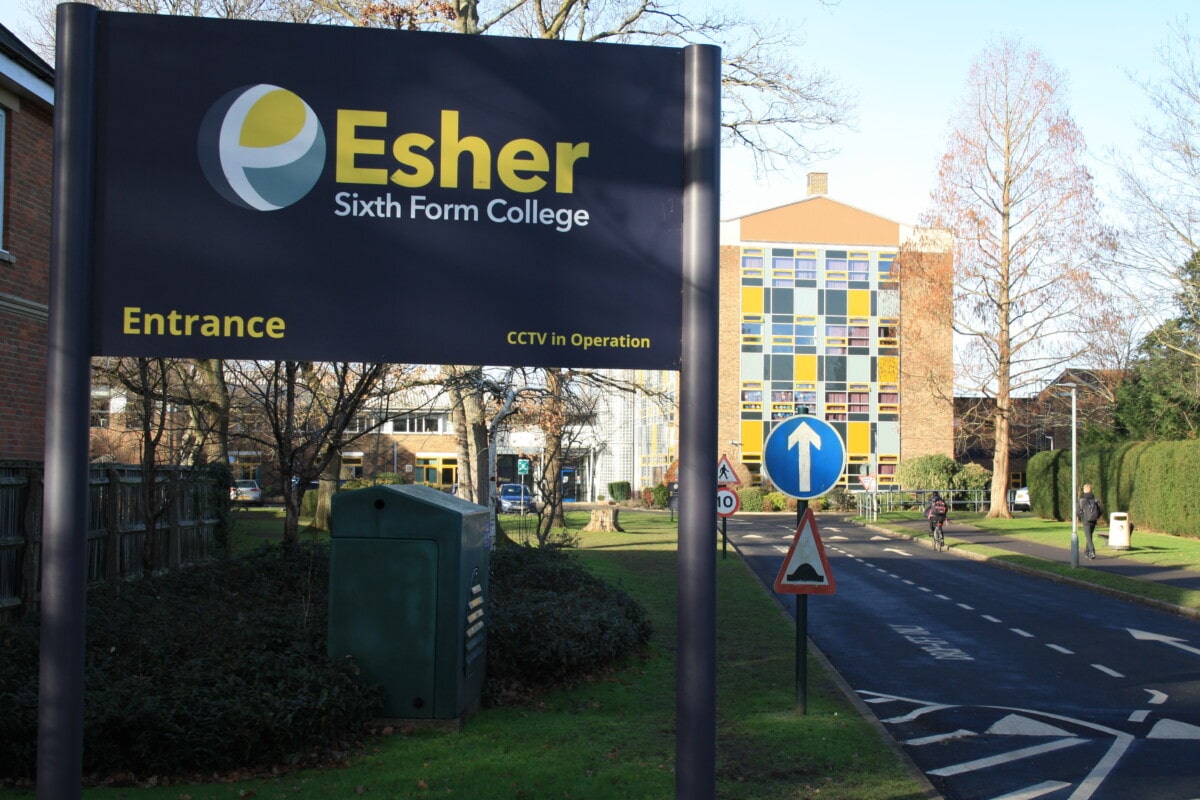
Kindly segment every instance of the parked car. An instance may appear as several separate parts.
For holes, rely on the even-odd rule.
[[[230,490],[230,502],[256,505],[260,506],[264,504],[263,492],[256,480],[248,479],[239,479],[234,482],[234,486]]]
[[[1016,489],[1012,496],[1011,506],[1012,510],[1018,510],[1027,511],[1031,510],[1030,500],[1030,496],[1028,487],[1024,487]]]
[[[498,510],[502,513],[536,513],[536,504],[530,489],[520,484],[502,484],[497,495]]]

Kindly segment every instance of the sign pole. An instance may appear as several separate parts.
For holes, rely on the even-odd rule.
[[[796,594],[796,627],[795,656],[796,660],[795,679],[796,714],[802,716],[807,714],[807,652],[808,622],[807,618],[808,600],[808,594]],[[809,500],[797,500],[798,516],[802,517],[809,504]]]
[[[95,120],[96,8],[78,3],[61,6],[57,17],[58,75],[54,130],[55,150],[48,342],[43,514],[37,768],[37,792],[39,800],[63,800],[82,796],[86,586],[87,559],[86,548],[89,455],[91,247]]]
[[[722,516],[721,521],[722,554],[722,560],[725,560],[727,553],[727,518]]]
[[[712,464],[717,452],[717,324],[719,317],[719,228],[720,48],[710,45],[691,45],[685,48],[685,154],[683,210],[683,321],[680,379],[680,485],[686,487],[680,494],[679,535],[675,798],[682,800],[716,797],[716,562],[710,527],[716,507],[716,498],[711,492]]]

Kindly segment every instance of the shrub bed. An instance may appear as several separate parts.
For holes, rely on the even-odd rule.
[[[328,544],[272,547],[245,557],[152,578],[92,587],[88,595],[85,679],[84,772],[93,783],[117,774],[166,777],[320,763],[336,759],[357,743],[382,701],[378,688],[361,685],[351,660],[331,662],[326,655]],[[639,650],[649,640],[650,628],[644,609],[624,593],[604,584],[560,551],[513,546],[495,550],[490,575],[487,702],[509,701],[597,671]],[[5,656],[0,661],[0,780],[32,779],[36,768],[38,647],[36,619],[0,627]]]

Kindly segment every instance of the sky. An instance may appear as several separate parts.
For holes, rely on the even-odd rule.
[[[968,68],[988,44],[1002,37],[1014,37],[1042,52],[1069,80],[1068,106],[1088,145],[1101,198],[1111,183],[1106,166],[1112,148],[1130,154],[1138,147],[1136,121],[1149,113],[1148,101],[1129,76],[1145,79],[1162,75],[1156,56],[1174,21],[1183,21],[1194,8],[1189,26],[1200,31],[1200,5],[1193,0],[1004,0],[740,0],[740,12],[748,18],[777,20],[795,28],[803,43],[792,55],[799,66],[824,69],[857,99],[855,128],[827,137],[839,149],[835,156],[779,174],[755,176],[752,162],[744,152],[726,151],[722,158],[721,218],[731,218],[805,198],[807,171],[829,173],[829,197],[901,223],[915,224],[926,205],[952,118],[963,97]],[[21,36],[28,28],[27,0],[0,0],[0,23]],[[700,8],[703,0],[682,0],[683,7]],[[737,9],[738,0],[712,4]]]
[[[807,40],[796,52],[797,63],[825,68],[858,98],[856,129],[834,136],[838,155],[784,174],[756,180],[749,159],[737,153],[723,153],[721,217],[729,218],[802,199],[806,193],[805,172],[828,172],[830,197],[898,222],[914,224],[927,204],[952,119],[964,98],[968,69],[988,44],[1002,38],[1014,38],[1041,51],[1068,80],[1067,104],[1088,145],[1091,167],[1102,197],[1111,184],[1108,151],[1135,152],[1138,142],[1137,120],[1149,114],[1149,101],[1129,75],[1144,79],[1163,75],[1157,57],[1174,21],[1187,21],[1189,29],[1200,30],[1200,5],[1191,0],[1086,0],[841,0],[823,5],[817,0],[743,0],[742,12],[752,17],[778,12]]]

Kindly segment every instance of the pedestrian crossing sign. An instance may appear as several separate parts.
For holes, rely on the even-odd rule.
[[[822,544],[812,510],[805,508],[792,543],[774,583],[775,592],[791,594],[833,594],[836,590],[836,583]]]
[[[740,485],[740,479],[738,478],[735,470],[727,455],[722,455],[717,467],[717,482],[719,486],[734,485]]]

